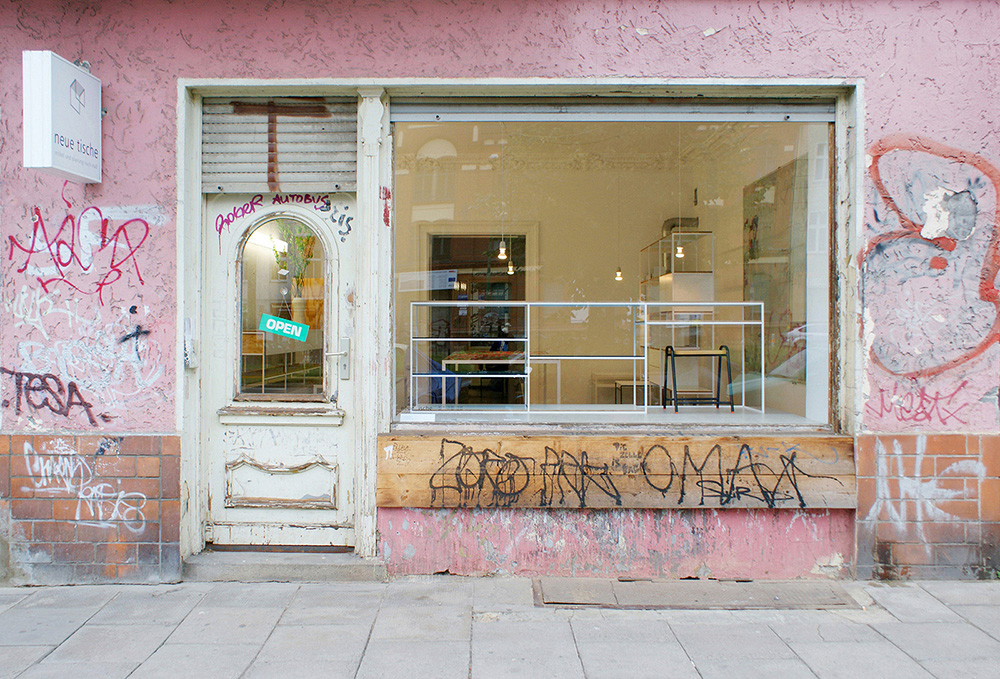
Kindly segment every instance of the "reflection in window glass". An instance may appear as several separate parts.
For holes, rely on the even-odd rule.
[[[397,411],[427,410],[453,417],[495,411],[558,421],[568,413],[608,411],[619,421],[829,422],[829,304],[830,124],[795,122],[650,122],[510,121],[396,123],[394,128],[397,385]],[[428,180],[446,166],[452,173],[428,205]]]
[[[242,338],[240,392],[244,395],[321,395],[323,391],[323,357],[324,269],[325,259],[322,244],[309,227],[295,219],[275,218],[252,230],[245,243],[241,259]]]

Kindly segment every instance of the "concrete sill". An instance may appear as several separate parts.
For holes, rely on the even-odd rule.
[[[276,426],[284,425],[307,426],[342,426],[346,413],[337,406],[330,404],[251,403],[224,406],[218,410],[219,422],[226,425],[253,425]]]

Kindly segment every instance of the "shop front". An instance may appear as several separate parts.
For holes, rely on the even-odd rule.
[[[399,574],[538,574],[633,578],[996,577],[1000,540],[999,172],[994,118],[999,71],[981,28],[1000,22],[995,6],[970,0],[911,11],[886,5],[647,4],[575,5],[547,0],[520,5],[404,0],[392,3],[98,3],[92,8],[45,0],[0,11],[8,38],[0,48],[4,245],[0,265],[0,579],[29,583],[177,580],[190,556],[209,550],[345,552]],[[25,86],[44,62],[68,77],[46,101],[88,132],[40,135]],[[79,154],[80,168],[53,173],[28,142]]]
[[[191,481],[201,500],[186,518],[193,552],[206,548],[341,547],[383,559],[392,572],[609,574],[675,577],[792,577],[846,575],[851,567],[856,490],[853,439],[842,430],[848,357],[836,343],[850,317],[833,253],[845,248],[857,217],[835,206],[850,190],[834,181],[856,163],[838,126],[851,125],[854,89],[839,82],[770,86],[750,82],[706,94],[693,84],[665,95],[666,83],[591,82],[570,87],[515,81],[491,86],[430,80],[287,87],[276,97],[267,84],[234,90],[224,82],[185,82],[186,158],[200,160],[181,169],[199,195],[186,215],[187,290],[213,290],[214,296],[185,295],[187,407]]]

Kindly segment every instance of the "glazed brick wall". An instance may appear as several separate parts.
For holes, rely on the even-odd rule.
[[[857,577],[862,578],[996,578],[1000,567],[1000,436],[877,434],[858,436],[856,448],[858,499],[857,522]]]
[[[180,578],[179,532],[179,438],[170,436],[36,436],[0,435],[0,578],[19,583],[44,584],[114,582],[174,582]]]

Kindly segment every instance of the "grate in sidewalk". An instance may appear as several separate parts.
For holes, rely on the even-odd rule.
[[[533,580],[536,603],[541,605],[582,606],[627,609],[714,609],[737,610],[766,609],[836,609],[861,607],[839,583],[831,581],[757,581],[743,582],[704,580],[654,580],[620,581],[606,579],[541,577]]]

